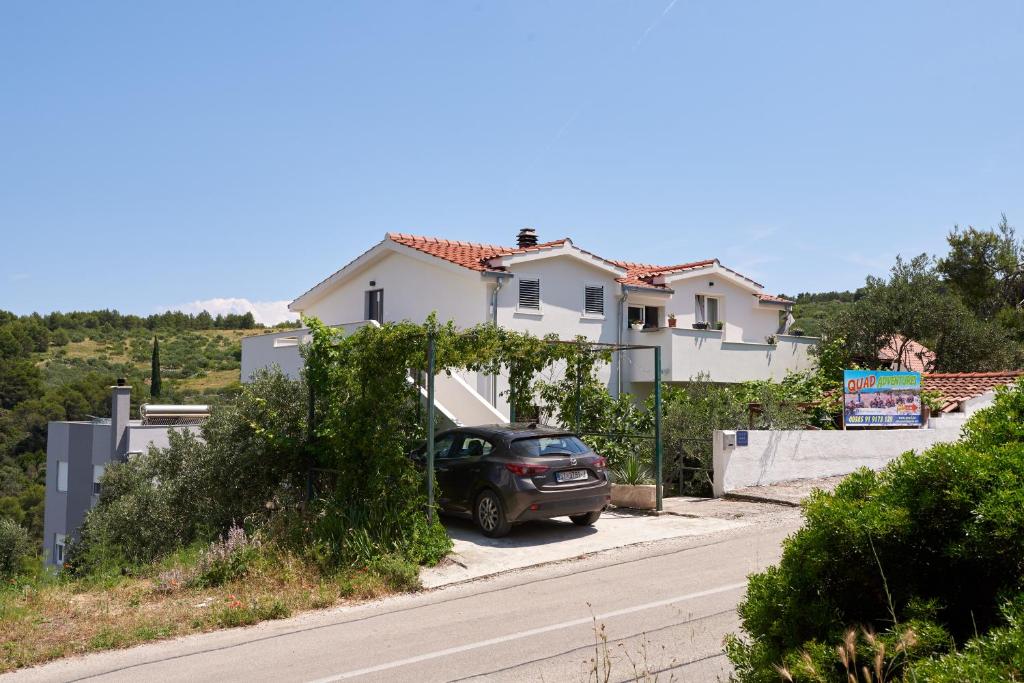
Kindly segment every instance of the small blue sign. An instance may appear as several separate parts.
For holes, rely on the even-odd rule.
[[[748,437],[748,431],[737,431],[736,437],[736,442],[738,447],[747,447],[749,442]]]

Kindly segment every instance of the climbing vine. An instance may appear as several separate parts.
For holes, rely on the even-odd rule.
[[[336,473],[336,482],[317,504],[318,537],[326,540],[325,551],[341,561],[363,560],[372,550],[398,553],[418,561],[432,561],[447,551],[447,538],[439,524],[429,525],[423,512],[426,503],[422,481],[406,454],[424,437],[420,390],[415,380],[426,372],[428,340],[433,339],[435,348],[435,373],[469,371],[506,376],[510,382],[505,395],[520,416],[539,399],[551,402],[550,412],[569,427],[575,414],[587,414],[590,427],[596,408],[603,415],[625,413],[625,398],[613,402],[595,377],[595,363],[607,360],[607,354],[595,354],[583,347],[485,325],[459,330],[451,323],[439,324],[433,315],[422,325],[405,322],[365,326],[348,335],[315,319],[306,319],[313,341],[305,348],[306,380],[314,398],[310,450],[312,465]],[[537,375],[554,368],[565,371],[559,383],[544,383]],[[581,383],[580,390],[559,396],[566,383]]]

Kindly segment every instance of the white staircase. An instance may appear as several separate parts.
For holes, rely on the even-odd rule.
[[[456,426],[473,426],[486,424],[507,423],[509,418],[500,412],[485,398],[474,389],[458,374],[443,372],[435,376],[435,407],[442,417]],[[427,389],[422,385],[419,390],[425,401],[427,397]]]

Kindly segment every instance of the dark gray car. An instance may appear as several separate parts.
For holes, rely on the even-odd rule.
[[[606,461],[570,432],[552,427],[514,424],[457,428],[443,432],[435,437],[435,468],[439,506],[446,512],[470,515],[485,535],[492,537],[506,535],[513,524],[530,520],[567,516],[577,525],[593,525],[610,501],[610,485],[606,470]],[[425,446],[412,454],[421,467],[425,462]]]

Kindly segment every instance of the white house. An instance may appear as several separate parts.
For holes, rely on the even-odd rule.
[[[685,382],[702,373],[721,383],[755,379],[781,379],[790,371],[809,367],[808,351],[818,340],[787,335],[792,301],[765,293],[762,285],[722,265],[717,259],[662,266],[609,259],[584,250],[568,238],[540,243],[531,228],[519,232],[516,246],[499,246],[393,233],[294,300],[289,309],[333,325],[370,321],[384,322],[406,320],[421,322],[432,312],[462,328],[486,322],[541,336],[552,332],[567,340],[580,335],[597,342],[661,346],[663,382]],[[257,368],[276,362],[293,375],[301,367],[296,350],[304,332],[292,331],[243,339],[243,381]],[[652,352],[620,353],[605,374],[611,390],[646,395],[654,385]],[[469,418],[493,422],[505,414],[501,379],[470,375],[456,379],[461,387],[446,387],[449,391],[476,394],[473,400],[486,402],[489,414]],[[443,402],[445,387],[438,391]]]

